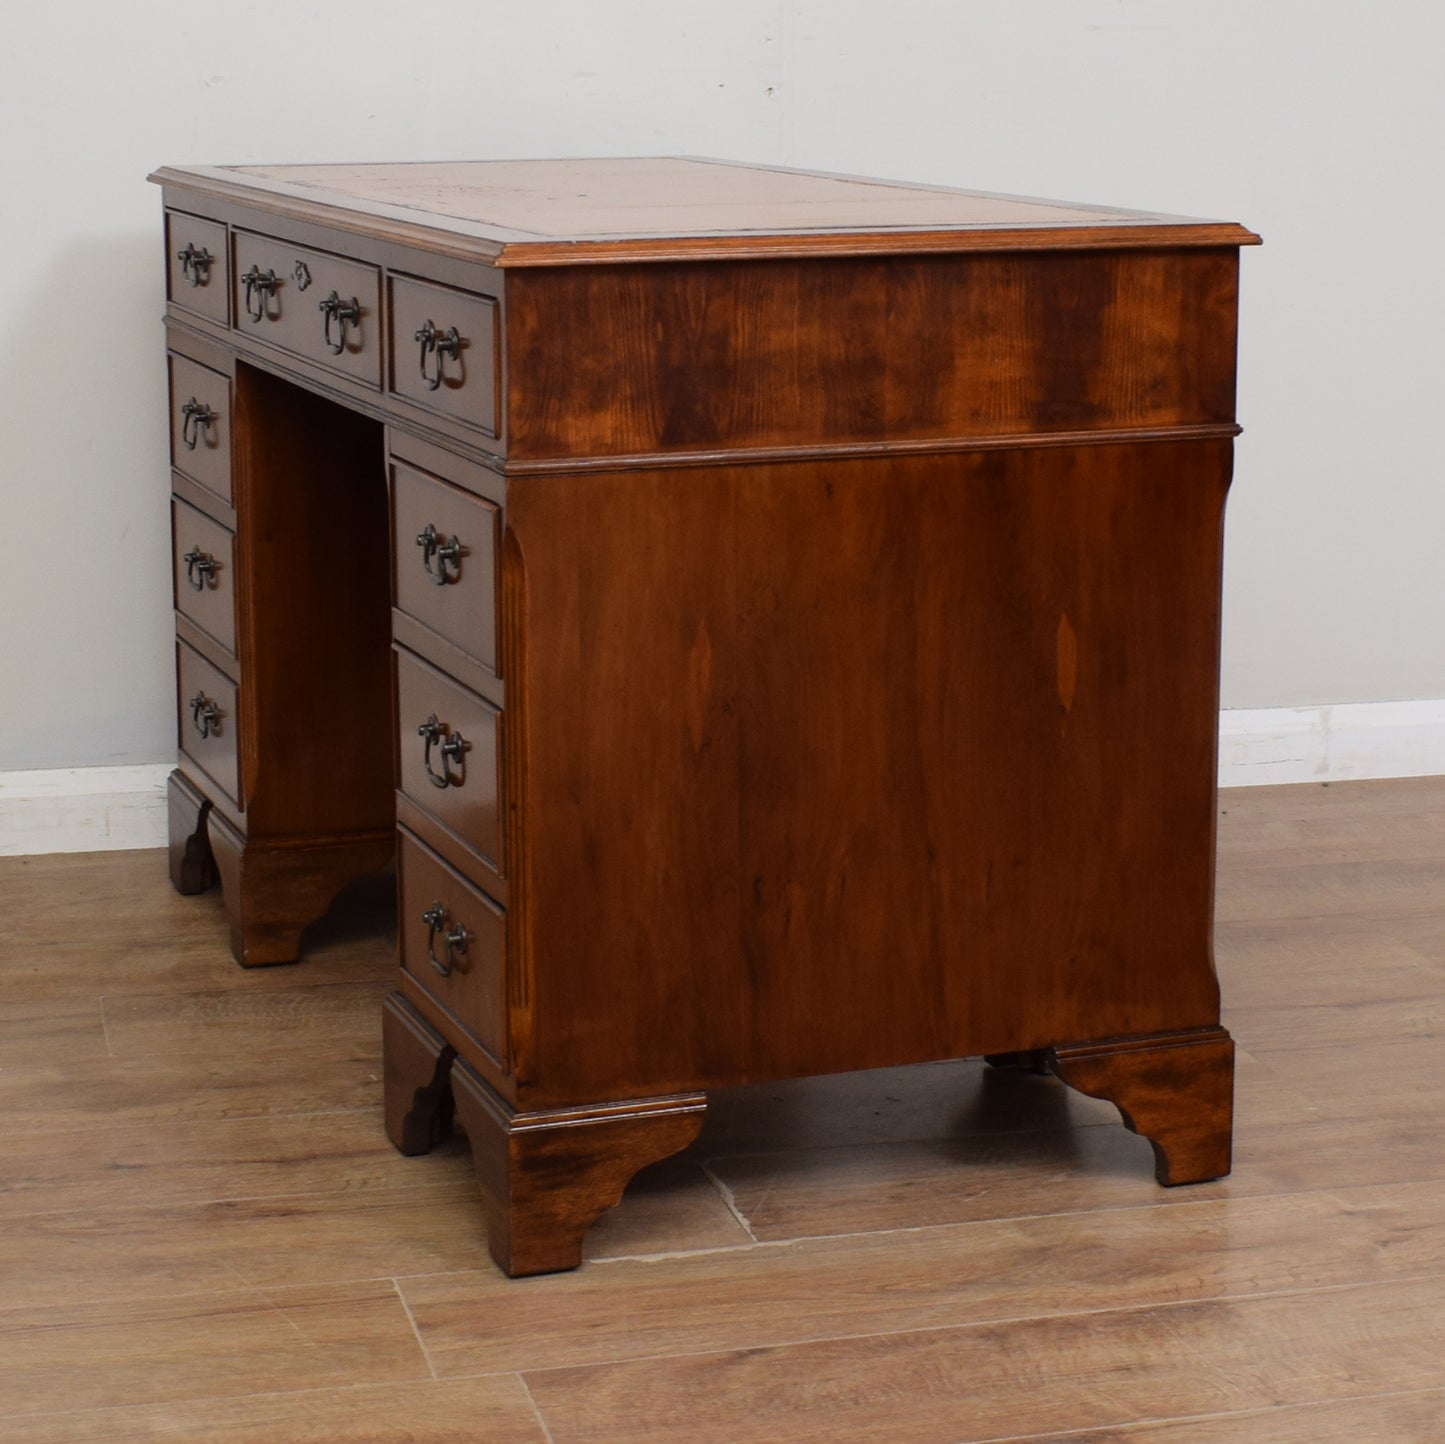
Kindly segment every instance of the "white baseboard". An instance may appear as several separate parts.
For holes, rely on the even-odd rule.
[[[0,856],[162,847],[167,843],[167,804],[165,784],[173,763],[130,766],[0,772]]]
[[[1219,783],[1224,786],[1356,780],[1445,774],[1445,699],[1415,701],[1357,703],[1298,708],[1226,710],[1221,714]]]
[[[1303,708],[1225,710],[1221,715],[1219,782],[1225,787],[1445,774],[1445,699],[1421,701],[1348,704]],[[137,766],[0,772],[0,856],[60,852],[162,847],[167,840],[165,783],[171,763]]]

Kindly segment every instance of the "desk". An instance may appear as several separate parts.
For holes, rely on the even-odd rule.
[[[400,972],[384,1011],[387,1131],[404,1152],[424,1152],[458,1117],[471,1141],[493,1255],[513,1275],[575,1267],[583,1234],[639,1167],[684,1147],[700,1128],[709,1088],[982,1054],[1112,1100],[1154,1147],[1163,1184],[1229,1171],[1233,1063],[1211,953],[1222,516],[1231,473],[1238,248],[1258,238],[1229,224],[684,159],[164,169],[177,631],[179,766],[171,781],[171,873],[183,891],[220,879],[238,961],[284,963],[342,884],[398,855]]]

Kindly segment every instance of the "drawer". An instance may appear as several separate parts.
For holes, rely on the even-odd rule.
[[[235,652],[233,533],[179,498],[172,498],[173,590],[175,609],[187,616],[231,653]]]
[[[379,389],[381,350],[380,282],[378,268],[294,245],[271,237],[237,230],[234,234],[233,327],[243,334],[264,341]]]
[[[231,498],[230,413],[230,378],[175,353],[170,356],[170,411],[171,457],[173,467],[229,503]]]
[[[399,947],[402,971],[453,1016],[501,1065],[505,1066],[505,1040],[503,1028],[504,944],[505,915],[500,908],[404,829],[398,829]]]
[[[389,386],[392,393],[496,437],[498,409],[498,309],[496,299],[393,274],[389,279],[392,323]]]
[[[392,466],[394,595],[397,607],[497,674],[497,589],[500,531],[498,507],[427,473],[395,460]]]
[[[166,211],[165,236],[167,255],[167,299],[171,304],[224,325],[228,323],[228,303],[230,292],[226,227],[222,224],[176,211]]]
[[[401,791],[475,850],[501,873],[499,737],[501,714],[489,704],[409,652],[395,650],[398,733],[398,783]]]
[[[177,641],[179,747],[239,808],[242,804],[239,782],[239,719],[236,685],[184,642]]]

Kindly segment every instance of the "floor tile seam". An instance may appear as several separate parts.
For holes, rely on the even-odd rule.
[[[229,1195],[168,1202],[164,1204],[148,1205],[131,1202],[105,1207],[95,1205],[45,1209],[18,1213],[0,1212],[0,1230],[11,1224],[47,1217],[66,1217],[89,1213],[99,1215],[115,1212],[144,1210],[150,1207],[160,1209],[221,1206],[229,1204],[260,1203],[294,1199],[354,1198],[358,1196],[389,1191],[404,1191],[393,1185],[382,1185],[375,1188],[355,1187]]]
[[[1207,1295],[1149,1303],[1124,1304],[1105,1308],[1063,1310],[1046,1313],[1007,1315],[948,1324],[935,1323],[859,1332],[824,1333],[757,1343],[628,1355],[596,1361],[522,1367],[516,1371],[524,1377],[575,1370],[592,1370],[677,1359],[720,1357],[740,1353],[778,1352],[821,1345],[910,1338],[1025,1325],[1037,1325],[1056,1320],[1068,1322],[1179,1310],[1214,1304],[1244,1304],[1290,1297],[1302,1298],[1445,1279],[1445,1271],[1389,1279],[1326,1285],[1310,1288],[1266,1290],[1255,1293]],[[442,1378],[466,1377],[443,1373]]]
[[[552,1434],[540,1407],[526,1380],[519,1371],[515,1376],[530,1406],[536,1421],[541,1430],[545,1444],[555,1444]]]
[[[0,1305],[0,1336],[33,1331],[30,1326],[13,1326],[6,1323],[6,1313],[34,1313],[58,1310],[102,1310],[119,1305],[147,1308],[207,1298],[222,1298],[229,1294],[259,1294],[265,1289],[305,1291],[360,1288],[384,1284],[396,1285],[408,1279],[457,1275],[481,1270],[456,1270],[434,1275],[407,1275],[385,1270],[364,1274],[348,1274],[299,1282],[249,1278],[227,1265],[237,1281],[231,1285],[219,1283],[150,1293],[83,1294],[69,1288],[65,1302],[38,1302]],[[403,1299],[409,1315],[411,1306]]]
[[[732,1189],[718,1177],[708,1165],[708,1161],[698,1162],[697,1167],[721,1199],[727,1211],[755,1246],[759,1242],[750,1222],[738,1206]]]
[[[275,1313],[284,1313],[283,1303],[278,1303],[271,1295],[334,1293],[342,1295],[356,1293],[362,1302],[398,1294],[391,1274],[383,1272],[363,1277],[341,1278],[295,1283],[248,1279],[234,1271],[236,1283],[170,1294],[134,1295],[124,1298],[78,1300],[66,1303],[22,1305],[0,1310],[0,1340],[31,1334],[55,1334],[123,1326],[127,1321],[118,1315],[101,1314],[112,1308],[125,1308],[146,1313],[208,1300],[222,1306],[235,1304],[242,1296],[258,1302]],[[73,1322],[42,1322],[27,1324],[6,1322],[6,1313],[49,1314],[71,1312],[78,1316]],[[359,1301],[342,1297],[341,1304]]]
[[[642,1253],[614,1254],[585,1258],[586,1266],[605,1267],[631,1263],[658,1263],[726,1255],[747,1255],[762,1249],[788,1249],[811,1244],[823,1245],[860,1239],[885,1239],[902,1235],[936,1233],[986,1226],[1092,1216],[1129,1215],[1152,1210],[1171,1210],[1213,1207],[1220,1208],[1287,1199],[1325,1197],[1371,1189],[1426,1186],[1440,1182],[1434,1179],[1422,1179],[1384,1185],[1327,1185],[1317,1189],[1289,1190],[1234,1197],[1222,1197],[1043,1213],[998,1215],[993,1217],[834,1233],[793,1235],[777,1238],[750,1236],[752,1242]],[[484,1269],[457,1269],[394,1275],[402,1283],[433,1279],[455,1278],[488,1272]]]
[[[392,1289],[402,1308],[432,1380],[437,1381],[440,1377],[425,1340],[419,1328],[411,1307],[399,1285],[397,1277],[389,1276],[387,1281],[391,1284]]]
[[[115,1054],[105,1008],[105,998],[103,994],[95,998],[100,1018],[102,1033],[104,1039],[107,1057],[114,1058]]]
[[[102,1000],[122,1000],[133,1003],[148,999],[171,1004],[189,998],[218,999],[263,998],[270,995],[282,998],[296,997],[311,992],[319,994],[338,989],[375,992],[383,996],[391,980],[382,977],[375,980],[336,978],[285,983],[273,978],[253,981],[247,976],[228,986],[191,987],[137,992],[111,989],[101,995]]]
[[[1335,1193],[1339,1191],[1340,1185],[1326,1185],[1312,1189],[1282,1189],[1244,1195],[1232,1195],[1061,1209],[1036,1212],[998,1214],[975,1218],[942,1220],[938,1222],[815,1234],[799,1234],[776,1238],[757,1236],[757,1244],[786,1243],[915,1233],[983,1225],[1076,1217],[1133,1214],[1155,1210],[1189,1209],[1203,1206]],[[1419,1184],[1434,1183],[1437,1179],[1394,1180],[1393,1183]]]
[[[1167,1415],[1112,1423],[1108,1422],[1061,1431],[980,1437],[969,1436],[953,1440],[949,1444],[1049,1444],[1052,1440],[1064,1444],[1071,1439],[1085,1439],[1103,1429],[1131,1431],[1140,1428],[1260,1418],[1286,1410],[1333,1407],[1384,1400],[1413,1398],[1445,1393],[1445,1384],[1412,1389],[1384,1391],[1256,1406],[1241,1410],[1214,1411],[1185,1415]]]

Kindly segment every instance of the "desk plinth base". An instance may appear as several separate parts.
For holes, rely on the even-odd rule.
[[[245,967],[290,963],[299,959],[302,932],[323,915],[343,886],[385,867],[395,848],[393,831],[354,834],[335,838],[260,840],[243,837],[212,809],[207,819],[207,833],[221,884],[231,936],[232,954]]]
[[[1048,1069],[1077,1091],[1115,1103],[1128,1129],[1146,1138],[1154,1149],[1156,1180],[1165,1187],[1206,1181],[1227,1175],[1231,1169],[1235,1043],[1225,1028],[1212,1026],[1172,1033],[1055,1045],[1044,1053]]]
[[[170,879],[176,890],[184,896],[202,893],[218,881],[217,869],[208,834],[207,823],[212,804],[178,768],[170,773],[167,788],[169,856],[168,861]]]
[[[510,1277],[568,1270],[579,1266],[584,1234],[600,1215],[618,1202],[636,1171],[686,1147],[699,1132],[707,1103],[703,1093],[522,1113],[503,1101],[398,992],[383,1007],[386,1129],[393,1146],[406,1155],[422,1154],[450,1133],[454,1117],[468,1135],[483,1202],[491,1254]],[[1116,1104],[1126,1126],[1152,1143],[1158,1183],[1169,1187],[1223,1177],[1231,1170],[1234,1042],[1221,1026],[1073,1044],[988,1057],[993,1066],[1027,1068],[1054,1074],[1071,1088]]]
[[[387,1132],[396,1148],[407,1154],[423,1153],[448,1132],[453,1113],[468,1137],[482,1199],[490,1252],[500,1268],[511,1277],[571,1270],[581,1263],[584,1234],[603,1212],[617,1204],[631,1178],[642,1168],[683,1149],[699,1134],[706,1106],[705,1094],[693,1093],[528,1112],[514,1110],[396,993],[383,1005]]]

